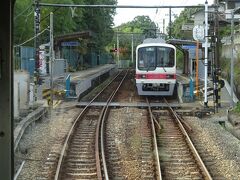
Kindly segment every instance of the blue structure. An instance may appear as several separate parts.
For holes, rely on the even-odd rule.
[[[70,95],[70,75],[71,77],[70,73],[66,78],[66,97],[69,97]]]
[[[31,47],[27,47],[21,46],[20,49],[20,64],[21,64],[20,68],[23,70],[24,70],[28,71],[30,75],[33,75],[34,74],[35,64],[35,48]]]
[[[190,85],[189,84],[190,88],[190,97],[192,101],[194,98],[194,85],[192,77],[190,77],[190,83],[189,81]]]

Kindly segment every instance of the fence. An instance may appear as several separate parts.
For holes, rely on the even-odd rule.
[[[118,64],[117,62],[119,68],[127,68],[131,67],[131,63],[132,65],[131,60],[119,60]]]
[[[31,75],[33,75],[35,67],[35,48],[31,47],[27,47],[21,46],[14,49],[15,69],[27,70],[26,71]]]

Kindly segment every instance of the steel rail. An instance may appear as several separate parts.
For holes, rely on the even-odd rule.
[[[75,127],[75,126],[80,118],[81,118],[89,107],[92,102],[109,86],[119,75],[122,72],[119,72],[103,89],[89,102],[79,114],[80,115],[77,115],[71,128],[70,129],[68,134],[66,138],[58,161],[57,170],[56,169],[54,180],[58,180],[59,178],[60,171],[62,167],[62,163],[64,156],[65,153],[68,145],[69,140]]]
[[[109,113],[109,103],[111,102],[115,95],[118,91],[126,77],[128,73],[128,71],[127,71],[123,78],[116,89],[113,92],[109,98],[103,112],[103,116],[102,116],[100,121],[98,121],[99,123],[98,129],[100,128],[101,130],[101,142],[100,140],[101,144],[101,157],[103,166],[104,178],[105,180],[109,180],[107,167],[106,162],[105,152],[104,143],[104,125]],[[96,145],[97,144],[100,142],[96,139],[97,141]],[[101,158],[99,157],[98,157],[99,159]],[[100,165],[97,166],[100,167]],[[99,127],[101,126],[101,128]],[[97,149],[96,150],[97,152]],[[100,161],[99,162],[100,164]]]
[[[171,114],[172,114],[174,118],[178,124],[180,129],[185,137],[186,140],[188,144],[190,149],[191,149],[194,156],[198,164],[201,169],[203,174],[207,180],[212,180],[212,178],[206,167],[197,151],[190,138],[188,135],[188,134],[184,127],[179,119],[179,116],[178,115],[169,104],[165,98],[164,99],[165,103],[167,104]]]
[[[159,156],[158,151],[157,141],[155,128],[154,121],[154,117],[152,113],[150,104],[148,100],[148,98],[146,98],[146,101],[148,105],[148,109],[150,116],[152,131],[153,136],[154,150],[156,167],[157,175],[156,179],[158,180],[162,180],[161,169]]]
[[[21,172],[25,163],[25,161],[23,161],[20,166],[18,170],[17,169],[17,173],[14,175],[14,179],[12,180],[17,180],[19,175]]]

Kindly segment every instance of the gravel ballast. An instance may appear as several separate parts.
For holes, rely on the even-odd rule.
[[[195,117],[184,117],[187,123],[192,127],[193,131],[192,135],[203,145],[204,150],[209,157],[214,160],[214,167],[218,174],[218,176],[224,179],[235,180],[240,179],[240,141],[218,123],[219,120],[223,120],[224,116],[218,116],[221,114],[216,114],[216,115],[202,119]]]
[[[54,149],[60,152],[61,148],[61,144],[62,144],[67,133],[72,124],[73,118],[77,113],[81,110],[75,107],[76,102],[66,102],[56,107],[58,108],[53,109],[46,119],[41,120],[41,122],[37,122],[35,126],[32,130],[25,134],[20,144],[20,150],[15,153],[15,162],[18,161],[25,160],[25,163],[21,172],[19,176],[18,175],[18,180],[37,179],[37,177],[41,176],[41,171],[49,152],[50,152]]]

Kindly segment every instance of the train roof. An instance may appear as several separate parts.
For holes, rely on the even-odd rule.
[[[160,38],[148,38],[143,40],[143,44],[146,43],[166,43],[165,39],[163,39],[159,37]]]
[[[157,46],[168,47],[175,49],[177,48],[174,46],[174,45],[166,43],[144,43],[139,45],[138,44],[137,49],[143,47]]]

